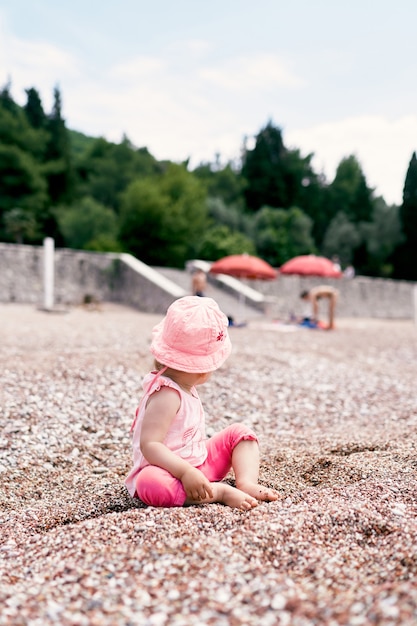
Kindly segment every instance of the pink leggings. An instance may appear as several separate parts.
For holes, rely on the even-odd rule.
[[[225,477],[231,468],[233,450],[241,440],[252,440],[257,441],[257,437],[251,429],[241,423],[236,423],[227,427],[206,441],[208,455],[204,463],[198,467],[210,482],[219,482]],[[187,497],[181,481],[173,476],[167,471],[157,466],[147,465],[139,473],[136,480],[136,495],[146,504],[157,507],[166,507],[183,506]]]

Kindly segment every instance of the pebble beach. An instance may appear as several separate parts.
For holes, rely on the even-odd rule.
[[[394,625],[415,626],[417,618],[417,326],[410,320],[337,319],[335,331],[300,329],[269,320],[256,320],[241,328],[229,328],[234,350],[230,358],[199,391],[205,409],[208,436],[234,421],[244,421],[258,433],[261,452],[260,482],[279,491],[279,499],[244,512],[216,504],[170,509],[150,508],[129,496],[123,484],[131,462],[130,426],[141,395],[141,380],[153,365],[149,350],[152,327],[163,317],[105,303],[48,313],[30,305],[0,304],[0,626],[227,626]]]

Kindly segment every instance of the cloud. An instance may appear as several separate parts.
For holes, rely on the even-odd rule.
[[[59,82],[63,98],[63,113],[69,127],[93,136],[104,136],[111,141],[120,141],[123,132],[138,146],[146,146],[156,158],[180,161],[190,156],[192,165],[213,159],[218,152],[224,160],[239,158],[244,136],[256,134],[268,117],[274,117],[277,106],[284,109],[278,114],[281,120],[291,100],[291,93],[307,85],[293,70],[289,62],[277,54],[257,53],[213,60],[216,49],[206,40],[183,40],[168,44],[168,48],[151,55],[137,55],[111,66],[94,66],[90,60],[41,40],[23,40],[10,33],[0,11],[0,85],[11,79],[13,97],[22,105],[26,100],[24,90],[33,86],[39,91],[46,111],[51,109],[54,86]],[[369,185],[389,203],[401,203],[404,180],[411,155],[416,148],[417,116],[413,114],[395,118],[373,115],[348,117],[326,123],[312,124],[307,121],[297,128],[284,130],[284,141],[287,146],[297,148],[304,154],[314,152],[313,166],[331,181],[341,159],[353,153],[358,158]],[[285,92],[286,103],[276,95]],[[307,116],[307,108],[299,114]]]
[[[131,81],[143,78],[158,76],[165,69],[165,64],[161,59],[147,56],[140,56],[130,59],[126,62],[117,65],[110,68],[109,76],[117,80],[119,79]]]
[[[230,59],[224,63],[215,67],[209,67],[203,68],[200,72],[200,77],[224,89],[234,91],[250,91],[254,89],[272,89],[279,88],[292,89],[301,87],[303,84],[303,80],[291,71],[280,57],[276,55],[263,53],[249,56],[244,56]]]
[[[46,93],[47,109],[52,105],[53,95],[53,90],[62,76],[66,82],[80,80],[82,64],[79,58],[58,47],[43,41],[29,40],[20,39],[12,35],[1,25],[0,52],[0,84],[4,84],[10,80],[13,96],[21,105],[26,100],[23,95],[25,90],[32,87],[36,88],[44,97]]]
[[[381,115],[368,115],[349,118],[287,132],[284,138],[286,145],[299,148],[303,154],[314,152],[313,164],[318,171],[323,171],[329,181],[333,180],[338,165],[343,158],[354,154],[360,163],[368,185],[374,188],[376,195],[382,195],[387,203],[401,204],[403,187],[408,166],[412,153],[416,150],[417,124],[417,115],[410,115],[391,120]]]
[[[190,54],[196,57],[200,57],[207,54],[213,47],[209,41],[201,39],[192,39],[186,40],[180,42],[173,47],[180,51],[185,51],[186,54]]]

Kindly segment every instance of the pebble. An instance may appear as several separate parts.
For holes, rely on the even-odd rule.
[[[236,420],[255,427],[261,447],[260,481],[278,490],[279,500],[244,513],[218,504],[169,509],[149,508],[129,497],[123,484],[131,459],[129,429],[141,392],[141,380],[152,364],[148,351],[151,329],[162,317],[106,304],[98,311],[75,308],[65,316],[50,316],[29,305],[0,305],[0,354],[2,373],[0,392],[0,531],[0,626],[192,626],[196,625],[325,626],[353,625],[408,626],[417,623],[417,601],[415,596],[417,528],[416,448],[417,402],[415,391],[417,339],[412,321],[341,320],[333,333],[310,331],[281,333],[270,324],[230,330],[234,349],[230,359],[199,391],[205,407],[209,435]]]

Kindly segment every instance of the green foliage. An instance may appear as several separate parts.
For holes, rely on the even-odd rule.
[[[122,246],[118,240],[114,236],[110,234],[103,233],[98,235],[86,243],[84,247],[87,250],[99,252],[123,252],[124,250]]]
[[[193,258],[208,223],[205,190],[199,181],[182,166],[170,164],[164,174],[135,181],[131,183],[122,197],[120,221],[120,239],[124,247],[147,264],[164,266],[183,267],[187,259]]]
[[[15,103],[11,95],[11,81],[9,80],[3,87],[0,92],[0,107],[14,114],[18,111],[20,107]]]
[[[375,202],[371,221],[355,223],[348,219],[345,213],[341,211],[333,218],[326,232],[321,252],[326,256],[330,257],[337,255],[340,259],[342,266],[354,264],[357,273],[378,276],[391,276],[393,269],[390,259],[391,255],[402,239],[398,210],[396,206],[387,206],[382,198],[377,198]]]
[[[91,147],[96,141],[97,139],[93,137],[88,136],[83,133],[73,130],[69,129],[68,134],[71,150],[71,152],[74,163],[83,157]]]
[[[62,106],[60,90],[56,87],[54,90],[54,101],[52,113],[47,117],[46,127],[49,134],[49,139],[47,143],[45,155],[45,166],[44,171],[48,184],[48,188],[51,204],[56,204],[70,202],[73,197],[74,184],[75,184],[71,150],[69,135],[61,111]]]
[[[214,261],[229,255],[247,253],[253,255],[257,253],[253,242],[242,233],[231,229],[226,225],[215,225],[208,229],[203,236],[197,250],[197,254],[198,258]]]
[[[287,151],[284,145],[280,129],[273,126],[270,121],[258,134],[253,150],[244,149],[242,168],[242,174],[246,182],[245,192],[246,204],[251,210],[258,211],[263,204],[275,207],[286,207],[288,200],[285,178],[286,172],[286,157]]]
[[[356,224],[360,222],[371,222],[375,203],[372,190],[368,188],[365,177],[358,161],[355,156],[351,155],[340,162],[337,168],[335,177],[331,184],[322,189],[321,206],[317,215],[312,215],[314,222],[313,234],[319,248],[324,248],[324,238],[331,222],[339,213],[343,213],[349,222]],[[330,245],[327,240],[326,246]],[[336,219],[335,225],[339,223]]]
[[[409,165],[406,176],[403,193],[403,202],[400,211],[400,215],[402,227],[406,242],[417,249],[417,161],[416,152],[413,152]]]
[[[402,244],[398,249],[393,256],[396,277],[412,280],[417,280],[417,161],[416,152],[413,152],[408,168],[405,181],[403,193],[403,202],[400,208],[400,218],[404,239]]]
[[[314,241],[311,235],[312,221],[301,209],[294,207],[287,210],[264,206],[255,216],[255,240],[258,253],[261,257],[273,266],[279,266],[289,259],[298,255],[311,253],[315,251]]]
[[[312,234],[317,247],[319,247],[328,224],[328,220],[326,212],[328,189],[328,185],[323,175],[319,175],[314,172],[310,164],[311,154],[305,168],[305,174],[301,181],[298,191],[296,206],[299,206],[311,219],[313,223],[312,230]]]
[[[79,193],[87,193],[100,202],[119,212],[120,208],[121,195],[131,182],[139,178],[148,177],[163,171],[162,167],[145,148],[135,150],[126,137],[121,144],[115,144],[108,142],[103,138],[99,138],[89,145],[83,155],[77,162],[77,168],[79,179]]]
[[[18,148],[23,152],[29,153],[35,159],[39,161],[43,156],[46,147],[48,136],[46,131],[42,129],[36,129],[32,127],[22,109],[16,106],[11,108],[0,99],[0,144],[12,146]]]
[[[35,238],[37,234],[37,224],[34,215],[30,212],[21,208],[15,207],[5,212],[3,216],[3,220],[6,234],[10,236],[13,241],[20,244],[24,243],[25,240],[31,240]]]
[[[31,126],[36,129],[45,128],[47,124],[47,118],[43,108],[41,100],[39,94],[36,89],[32,88],[26,90],[27,98],[27,102],[23,109]]]
[[[38,243],[46,236],[53,236],[57,244],[99,250],[128,250],[148,263],[181,267],[188,258],[199,256],[211,259],[242,252],[257,253],[275,266],[294,256],[319,250],[330,256],[337,253],[344,264],[352,262],[361,273],[417,279],[417,160],[414,152],[408,169],[401,208],[386,206],[382,199],[375,199],[355,156],[342,159],[331,184],[313,170],[311,154],[303,158],[299,150],[285,148],[281,130],[270,122],[256,134],[253,150],[244,145],[241,167],[232,161],[222,167],[219,154],[214,163],[202,163],[190,173],[187,162],[180,165],[156,160],[145,147],[136,149],[126,136],[117,144],[68,130],[62,115],[61,92],[55,87],[52,111],[46,115],[38,92],[34,87],[26,89],[27,101],[23,108],[14,103],[9,82],[0,91],[0,240]]]
[[[329,258],[334,256],[338,256],[343,267],[344,266],[351,265],[353,261],[355,249],[358,247],[362,239],[358,226],[349,220],[348,216],[343,211],[339,211],[330,223],[325,235],[322,248],[323,255]]]
[[[227,205],[238,206],[241,211],[244,204],[243,190],[244,184],[240,172],[233,167],[232,163],[228,163],[224,168],[208,163],[198,165],[199,166],[193,170],[193,174],[206,185],[207,193],[209,197],[213,198],[220,199]]]
[[[331,213],[335,214],[341,211],[353,222],[367,221],[371,220],[374,206],[371,189],[367,187],[366,180],[359,163],[355,156],[352,155],[341,160],[336,172],[335,178],[329,187],[329,195],[332,206]]]
[[[6,227],[3,214],[18,206],[26,215],[31,214],[36,223],[41,217],[47,198],[45,181],[36,162],[29,153],[24,152],[16,146],[0,144],[0,179],[1,183],[0,206],[0,234],[4,240],[9,240],[11,235],[10,226]],[[25,234],[28,238],[36,229],[28,229]]]
[[[323,210],[326,187],[324,178],[315,173],[311,164],[313,154],[302,157],[298,149],[289,150],[285,147],[280,129],[275,127],[269,122],[256,137],[256,143],[253,150],[244,149],[242,169],[242,175],[246,182],[245,197],[248,208],[257,211],[263,206],[285,209],[295,206],[299,207],[311,218],[314,235],[322,235],[323,227],[320,227],[320,218]],[[263,239],[267,237],[264,232]]]
[[[253,231],[254,215],[243,212],[237,205],[228,205],[219,197],[209,197],[207,200],[207,205],[209,216],[217,225],[227,225],[231,231],[238,231],[245,235],[249,238],[253,238]]]
[[[391,276],[393,270],[393,266],[390,260],[394,251],[403,240],[399,215],[399,209],[396,205],[390,206],[386,205],[383,198],[378,198],[375,203],[372,222],[366,222],[358,224],[365,244],[367,254],[366,259],[366,263],[363,267],[359,268],[362,273],[379,276]]]
[[[78,249],[120,251],[120,246],[117,241],[117,220],[116,216],[112,210],[100,204],[90,197],[85,197],[72,206],[68,207],[62,206],[54,211],[66,244],[70,247]]]

